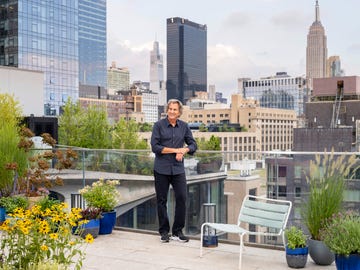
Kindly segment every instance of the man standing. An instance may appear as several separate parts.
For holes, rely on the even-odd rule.
[[[154,172],[155,184],[155,188],[157,200],[157,206],[159,225],[159,232],[161,236],[161,242],[169,242],[169,238],[170,226],[167,211],[167,198],[170,185],[172,185],[174,192],[176,201],[174,222],[172,228],[172,234],[171,239],[183,242],[188,242],[189,238],[184,235],[182,231],[185,225],[187,187],[184,166],[184,155],[187,153],[192,154],[196,151],[197,146],[190,129],[186,123],[178,119],[182,115],[183,105],[179,100],[174,99],[170,99],[166,107],[167,117],[158,121],[154,125],[151,138],[151,144],[152,150],[155,154]]]

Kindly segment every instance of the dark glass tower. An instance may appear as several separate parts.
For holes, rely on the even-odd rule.
[[[79,0],[79,81],[80,84],[85,85],[100,86],[106,88],[107,84],[107,61],[106,12],[106,0]]]
[[[0,0],[0,65],[9,66],[32,70],[44,71],[44,114],[49,115],[57,115],[60,107],[69,97],[76,101],[78,97],[78,79],[79,69],[78,46],[78,0],[45,1],[35,0]]]
[[[195,96],[195,91],[207,91],[207,29],[206,25],[201,25],[179,17],[167,18],[167,81],[166,85],[167,89],[167,99],[177,98],[186,104],[186,101]]]

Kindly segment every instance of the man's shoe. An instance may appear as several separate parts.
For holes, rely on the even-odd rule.
[[[174,240],[182,242],[188,242],[189,240],[189,238],[185,236],[182,232],[183,231],[178,231],[180,232],[174,233],[171,237],[171,239]]]
[[[160,242],[161,241],[163,243],[169,242],[169,237],[168,233],[165,233],[161,234]]]

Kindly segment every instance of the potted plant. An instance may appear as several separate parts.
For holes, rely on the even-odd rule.
[[[85,238],[87,234],[91,234],[95,239],[98,236],[100,228],[100,220],[102,216],[101,214],[101,210],[100,208],[92,207],[86,207],[88,208],[82,210],[80,213],[82,217],[80,221],[78,222],[80,223],[78,227],[79,229],[79,235],[84,238]]]
[[[102,217],[100,220],[100,229],[99,234],[109,234],[111,233],[116,221],[116,215],[115,208],[119,202],[120,196],[117,186],[120,182],[117,180],[109,180],[99,179],[97,182],[93,182],[91,186],[86,186],[82,189],[78,191],[83,197],[88,207],[95,207],[100,209]]]
[[[337,270],[360,269],[360,218],[359,213],[349,211],[344,213],[342,212],[336,214],[331,217],[325,224],[320,233],[321,237],[323,241],[335,254],[335,259]]]
[[[307,237],[304,233],[303,230],[292,225],[289,229],[285,230],[285,234],[286,240],[287,240],[285,249],[286,251],[286,260],[289,267],[294,268],[304,268],[306,264],[308,255]]]
[[[329,265],[334,261],[335,257],[328,247],[321,241],[320,232],[324,225],[326,220],[330,218],[334,214],[338,212],[342,209],[343,195],[345,188],[345,178],[349,176],[350,169],[355,165],[356,159],[354,155],[349,157],[344,155],[340,156],[336,156],[332,153],[330,154],[325,154],[322,158],[318,155],[316,155],[315,160],[310,160],[310,170],[307,179],[309,186],[309,191],[308,196],[304,202],[301,210],[302,219],[308,230],[311,236],[308,242],[310,256],[316,264],[323,265]]]
[[[17,208],[22,209],[26,209],[28,206],[28,201],[26,197],[22,196],[8,196],[6,197],[1,197],[0,200],[0,207],[3,208],[4,208],[4,220],[0,220],[0,221],[4,221],[5,219],[5,215],[8,214],[13,214]]]

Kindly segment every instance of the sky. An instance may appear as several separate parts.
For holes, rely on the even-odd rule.
[[[306,71],[306,45],[309,28],[315,19],[315,0],[180,0],[107,0],[107,54],[108,66],[115,60],[117,67],[127,67],[130,71],[130,81],[138,80],[149,81],[150,55],[155,39],[160,43],[160,52],[164,58],[164,78],[166,78],[166,18],[181,17],[197,23],[207,25],[208,65],[208,85],[215,84],[217,92],[222,92],[226,98],[237,91],[237,78],[245,77],[253,79],[270,76],[280,71],[284,71],[293,76],[303,76]],[[320,12],[320,20],[325,29],[327,40],[328,56],[335,55],[340,56],[341,66],[347,76],[360,75],[360,0],[319,0]]]

